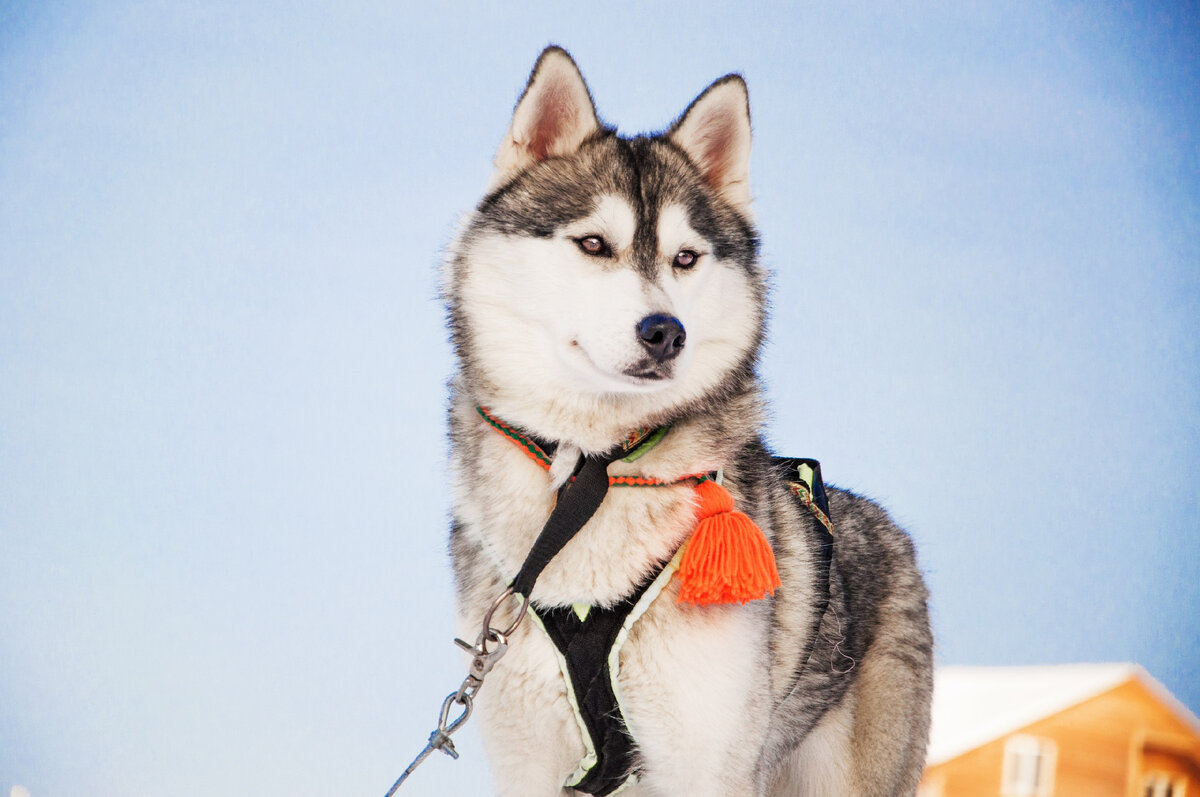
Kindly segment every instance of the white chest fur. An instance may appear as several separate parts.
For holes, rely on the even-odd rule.
[[[624,598],[651,573],[671,557],[690,534],[695,524],[692,486],[686,483],[672,486],[613,486],[594,516],[545,568],[532,595],[542,605],[590,604],[609,605]],[[550,475],[508,438],[485,427],[470,473],[463,463],[456,463],[456,513],[470,539],[478,542],[503,582],[516,574],[554,506],[555,496]],[[610,475],[643,475],[643,471],[633,463],[616,462],[610,468]],[[481,471],[488,477],[477,478]]]

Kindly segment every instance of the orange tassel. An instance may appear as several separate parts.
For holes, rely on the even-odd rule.
[[[733,499],[723,487],[708,479],[700,482],[695,489],[698,499],[697,514],[698,524],[683,554],[679,569],[681,585],[678,601],[702,605],[729,603],[743,604],[772,594],[781,583],[770,544],[761,530],[747,515],[733,510]]]

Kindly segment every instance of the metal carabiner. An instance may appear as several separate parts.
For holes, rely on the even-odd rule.
[[[473,698],[482,686],[486,676],[506,653],[509,645],[508,637],[515,631],[524,618],[529,606],[529,598],[525,597],[517,616],[505,630],[499,630],[490,626],[493,616],[503,602],[515,593],[510,586],[493,603],[485,615],[481,630],[474,645],[457,638],[453,641],[472,656],[470,671],[457,690],[446,697],[442,704],[437,727],[430,735],[425,747],[405,770],[384,797],[392,797],[414,770],[435,750],[440,750],[455,760],[459,757],[450,737],[469,719],[473,710]],[[454,719],[450,718],[451,707],[455,704],[463,706],[462,712]],[[495,647],[489,650],[488,643],[495,643]]]
[[[481,637],[485,636],[490,638],[493,633],[503,637],[508,637],[512,635],[523,620],[527,612],[530,602],[530,597],[523,596],[523,602],[516,616],[510,625],[502,630],[492,628],[491,623],[494,614],[506,599],[515,594],[513,586],[509,586],[493,603],[485,615],[482,625]]]

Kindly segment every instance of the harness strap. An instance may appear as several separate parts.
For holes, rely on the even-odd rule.
[[[834,539],[827,494],[822,480],[820,463],[814,459],[773,457],[774,465],[783,471],[786,484],[804,508],[808,509],[817,521],[817,564],[814,577],[817,598],[807,648],[801,658],[792,683],[792,689],[805,671],[816,645],[820,625],[831,601],[830,586]]]
[[[561,654],[560,663],[576,711],[586,733],[585,742],[588,752],[575,779],[567,784],[568,788],[600,797],[611,794],[621,787],[637,769],[636,746],[625,721],[611,667],[612,653],[618,646],[620,636],[631,613],[661,573],[661,569],[636,588],[634,592],[612,607],[591,606],[585,614],[570,606],[547,608],[531,606],[543,629]]]
[[[560,488],[555,506],[511,585],[515,593],[524,596],[529,596],[540,573],[596,512],[608,491],[607,466],[623,455],[624,449],[619,446],[603,454],[582,457],[573,477]]]
[[[572,475],[559,490],[556,504],[511,585],[516,595],[530,596],[536,580],[547,565],[583,527],[599,508],[610,486],[667,486],[708,477],[706,473],[688,474],[674,480],[666,481],[646,477],[608,476],[607,467],[618,458],[633,462],[652,448],[665,436],[667,428],[635,430],[621,443],[603,453],[581,456]],[[531,459],[546,471],[550,470],[554,443],[539,443],[512,426],[495,417],[485,407],[477,406],[476,410],[485,421],[515,444]]]

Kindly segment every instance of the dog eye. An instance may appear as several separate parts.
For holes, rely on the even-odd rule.
[[[584,253],[592,256],[603,257],[611,256],[611,251],[607,243],[599,236],[592,235],[577,239],[576,242],[579,247]]]
[[[674,267],[686,270],[692,268],[696,263],[699,257],[699,254],[691,250],[684,249],[679,251],[675,256],[673,263]]]

